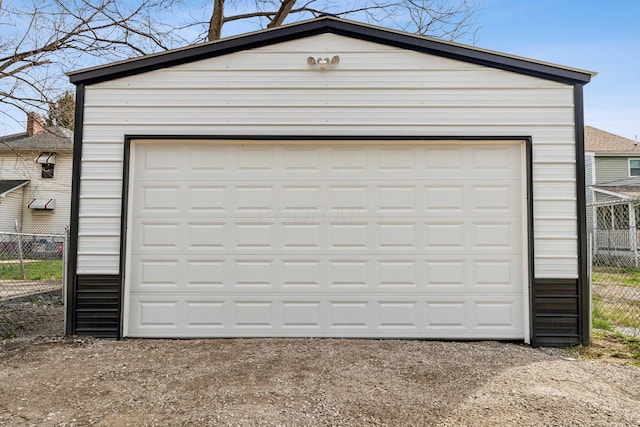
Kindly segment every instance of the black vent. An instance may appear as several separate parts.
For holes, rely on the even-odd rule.
[[[91,336],[105,338],[118,338],[120,326],[120,275],[77,275],[77,288],[75,306],[75,327],[74,334],[84,336]]]
[[[577,279],[535,279],[533,286],[533,342],[534,346],[565,347],[580,344],[578,283]]]

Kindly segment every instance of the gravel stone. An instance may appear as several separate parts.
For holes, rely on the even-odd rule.
[[[404,340],[318,339],[104,340],[73,338],[7,340],[0,349],[0,425],[44,425],[67,426],[102,425],[135,426],[283,425],[380,426],[387,425],[482,426],[486,425],[563,426],[640,425],[640,368],[578,359],[575,353],[500,342],[451,342]]]

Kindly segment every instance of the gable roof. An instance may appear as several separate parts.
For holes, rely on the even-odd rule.
[[[0,180],[0,197],[4,197],[8,194],[17,189],[22,187],[30,182],[29,180]]]
[[[627,154],[636,155],[640,154],[640,144],[639,144],[632,140],[609,132],[589,126],[585,126],[585,151],[592,152],[599,154],[626,155]]]
[[[68,73],[71,83],[86,85],[119,78],[186,63],[320,34],[330,33],[462,61],[532,76],[568,84],[587,84],[595,73],[588,71],[543,62],[478,48],[466,45],[364,24],[329,16],[324,16],[319,18],[201,44]]]
[[[71,151],[73,148],[73,132],[66,128],[55,126],[51,126],[44,129],[44,131],[30,137],[24,132],[0,137],[0,152],[5,151]]]

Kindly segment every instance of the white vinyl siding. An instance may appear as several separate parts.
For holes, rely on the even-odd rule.
[[[41,151],[18,151],[19,158],[14,152],[0,155],[0,179],[27,179],[31,182],[23,188],[22,205],[22,212],[19,220],[24,231],[41,233],[62,233],[69,226],[70,216],[72,169],[72,151],[57,152],[53,178],[41,178],[42,165],[35,162]],[[27,208],[28,203],[34,199],[53,199],[57,200],[55,209],[44,211],[35,210]]]
[[[24,187],[23,187],[10,192],[4,197],[0,197],[0,231],[10,232],[15,230],[15,220],[17,219],[20,224],[21,220],[22,204]]]
[[[573,86],[330,34],[324,34],[86,86],[78,261],[78,273],[118,274],[119,268],[119,225],[124,135],[257,135],[364,136],[369,135],[395,137],[420,136],[531,136],[533,140],[533,177],[536,230],[536,277],[577,277],[577,266]],[[340,55],[342,61],[335,68],[323,71],[309,67],[306,62],[307,55]],[[554,238],[557,229],[569,224],[560,237]],[[568,252],[558,253],[556,247],[568,248]]]

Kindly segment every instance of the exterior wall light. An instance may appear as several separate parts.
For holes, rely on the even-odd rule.
[[[340,57],[337,55],[330,57],[317,57],[309,56],[307,59],[307,64],[311,66],[317,66],[321,69],[327,69],[329,65],[337,65],[340,61]]]

